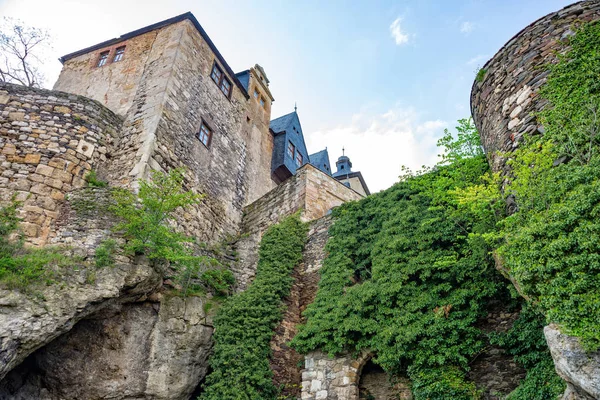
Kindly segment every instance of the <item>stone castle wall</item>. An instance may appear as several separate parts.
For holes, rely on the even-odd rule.
[[[241,222],[243,206],[274,188],[270,170],[273,139],[268,129],[270,117],[270,97],[264,107],[233,84],[230,98],[226,97],[209,76],[217,57],[207,42],[188,18],[107,47],[89,52],[66,61],[55,87],[99,100],[114,111],[124,116],[123,128],[116,141],[109,168],[99,172],[111,183],[135,188],[137,180],[148,178],[152,170],[168,170],[182,166],[186,171],[186,188],[207,195],[199,206],[191,207],[179,216],[178,223],[183,231],[204,241],[215,241],[225,236],[238,233]],[[126,49],[123,60],[97,68],[96,63],[100,53],[124,45]],[[203,121],[214,132],[208,148],[196,138]],[[254,87],[257,78],[251,75],[250,85]]]
[[[534,115],[546,106],[547,102],[539,98],[538,93],[541,86],[545,83],[549,72],[544,66],[556,60],[556,53],[566,50],[566,38],[573,35],[575,27],[581,23],[600,19],[600,1],[582,1],[537,20],[513,37],[483,68],[486,71],[481,82],[474,82],[471,94],[471,111],[476,125],[482,139],[482,143],[494,171],[504,170],[506,158],[497,153],[514,151],[524,136],[543,133],[543,128]]]
[[[258,200],[244,208],[244,217],[241,231],[244,236],[237,244],[240,260],[234,271],[240,290],[243,290],[254,277],[258,260],[258,248],[262,235],[268,227],[277,223],[287,216],[300,212],[301,219],[305,222],[316,220],[328,214],[331,209],[349,201],[361,200],[362,196],[316,168],[310,164],[306,164],[297,170],[296,174],[262,197]]]
[[[53,226],[58,216],[58,210],[67,193],[85,185],[84,177],[91,169],[97,169],[106,164],[114,138],[121,127],[122,119],[95,101],[80,96],[54,91],[27,88],[19,85],[0,84],[0,200],[5,203],[13,197],[22,202],[21,213],[23,220],[21,227],[26,239],[32,244],[43,245],[54,235]]]

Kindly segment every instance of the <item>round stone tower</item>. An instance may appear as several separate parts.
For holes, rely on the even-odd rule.
[[[477,128],[480,133],[484,149],[494,171],[504,170],[505,160],[498,152],[508,152],[515,149],[524,135],[531,135],[545,131],[536,119],[535,114],[546,106],[547,102],[538,96],[539,89],[545,83],[549,72],[544,66],[556,60],[556,53],[564,52],[567,48],[567,38],[574,34],[574,29],[582,23],[600,19],[600,0],[587,0],[575,3],[539,19],[525,28],[505,44],[496,55],[484,65],[472,87],[471,98],[471,112]]]

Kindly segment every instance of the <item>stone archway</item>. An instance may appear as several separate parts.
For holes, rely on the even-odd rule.
[[[370,356],[364,363],[359,372],[358,380],[359,400],[412,400],[412,395],[408,378],[394,376],[391,380],[389,374],[384,371],[383,368],[373,362]]]
[[[333,358],[322,352],[318,351],[305,355],[305,368],[302,373],[302,400],[309,400],[393,400],[412,400],[408,379],[397,377],[390,381],[388,374],[371,361],[374,354],[368,351],[363,351],[355,359],[349,354],[343,354]]]

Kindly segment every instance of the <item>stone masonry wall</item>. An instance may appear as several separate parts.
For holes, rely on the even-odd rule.
[[[270,226],[278,222],[285,217],[300,211],[302,220],[306,222],[318,219],[326,215],[331,209],[349,201],[359,200],[362,196],[342,184],[333,178],[325,174],[310,164],[305,164],[296,174],[253,203],[245,207],[242,228],[243,237],[237,244],[240,260],[234,271],[238,283],[238,287],[241,291],[249,284],[255,275],[258,258],[257,250],[263,233]]]
[[[65,61],[62,69],[53,89],[82,95],[98,101],[119,115],[124,116],[132,105],[145,71],[145,66],[152,53],[156,41],[159,35],[159,30],[154,30],[114,45],[75,57]],[[125,51],[122,61],[112,62],[115,49],[121,46],[125,46]],[[97,68],[98,56],[105,51],[110,51],[108,62],[103,66]]]
[[[92,169],[96,169],[106,163],[114,137],[121,127],[122,119],[95,101],[80,96],[54,91],[43,90],[8,84],[0,84],[0,200],[5,203],[13,197],[22,202],[21,213],[23,220],[21,227],[26,238],[31,244],[44,245],[54,234],[53,226],[58,216],[58,210],[67,193],[85,185],[84,177]]]
[[[310,223],[307,242],[304,249],[302,261],[294,270],[293,275],[294,281],[289,294],[285,301],[286,307],[283,318],[275,330],[275,334],[271,341],[272,356],[270,362],[274,375],[273,379],[276,386],[283,388],[281,394],[285,399],[299,398],[301,393],[302,370],[300,366],[304,360],[303,356],[286,344],[297,334],[298,325],[304,321],[302,314],[308,305],[314,301],[318,287],[320,277],[318,272],[326,255],[325,246],[329,237],[328,232],[332,224],[331,216],[327,216]]]
[[[539,88],[546,82],[548,71],[544,66],[556,60],[555,53],[565,51],[565,39],[572,35],[574,27],[584,22],[600,19],[600,1],[583,1],[568,6],[561,10],[550,14],[534,22],[516,35],[489,61],[483,67],[486,71],[482,81],[474,83],[471,94],[471,112],[482,139],[482,143],[493,169],[499,171],[504,169],[506,159],[496,153],[512,151],[516,148],[524,135],[532,135],[544,132],[543,128],[536,119],[535,114],[546,106],[547,102],[538,97]]]
[[[164,102],[155,133],[155,143],[148,153],[148,166],[153,169],[170,169],[176,167],[186,167],[189,188],[206,194],[205,201],[198,207],[187,210],[191,217],[180,221],[185,231],[204,240],[213,240],[224,235],[237,233],[241,222],[242,212],[250,179],[245,174],[247,159],[247,150],[241,127],[245,120],[246,96],[235,85],[230,100],[224,95],[210,77],[215,57],[208,45],[190,21],[185,20],[174,25],[178,30],[179,40],[174,58],[170,63],[172,69],[166,88]],[[213,135],[208,148],[196,137],[202,121],[212,129]]]

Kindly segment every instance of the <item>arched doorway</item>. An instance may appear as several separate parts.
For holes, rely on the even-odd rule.
[[[412,396],[408,379],[400,377],[391,377],[378,365],[369,358],[360,371],[358,386],[359,390],[359,400],[411,400]]]

